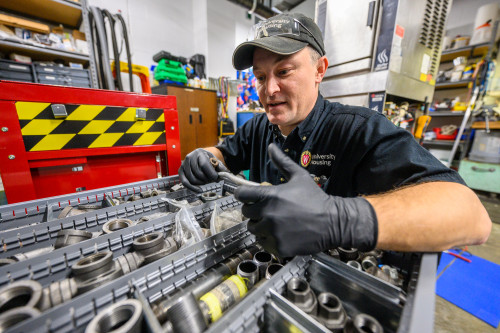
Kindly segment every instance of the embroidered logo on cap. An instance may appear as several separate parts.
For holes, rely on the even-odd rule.
[[[300,159],[302,167],[306,167],[310,164],[311,160],[311,153],[308,151],[304,151],[301,155],[301,159]]]

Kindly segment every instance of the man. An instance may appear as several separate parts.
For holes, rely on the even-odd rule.
[[[251,219],[248,228],[265,248],[284,257],[300,254],[311,254],[340,246],[358,248],[365,251],[375,248],[402,251],[441,251],[453,246],[480,244],[486,241],[492,228],[490,218],[474,192],[470,190],[456,172],[445,167],[414,140],[410,133],[395,126],[379,113],[365,108],[348,106],[325,101],[319,93],[319,87],[328,66],[320,30],[312,20],[300,14],[281,14],[260,23],[255,28],[255,39],[238,45],[233,55],[233,66],[240,70],[253,66],[259,97],[267,114],[254,117],[243,125],[234,136],[227,138],[220,146],[195,150],[187,156],[178,173],[185,187],[200,191],[196,185],[216,181],[217,175],[208,160],[214,155],[234,173],[250,168],[250,179],[257,182],[267,181],[276,186],[240,186],[234,196],[244,203],[243,214]],[[328,180],[320,187],[313,181],[311,174]]]

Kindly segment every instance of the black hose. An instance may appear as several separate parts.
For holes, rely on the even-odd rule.
[[[117,12],[116,17],[120,22],[122,24],[123,38],[125,42],[126,51],[127,55],[128,68],[129,76],[130,87],[130,91],[134,92],[133,85],[133,77],[132,66],[132,62],[128,37],[127,28],[124,20],[121,14]]]
[[[90,10],[94,18],[98,39],[98,51],[101,64],[100,63],[100,68],[102,68],[103,88],[111,90],[115,90],[115,86],[114,81],[109,62],[109,55],[107,42],[106,31],[104,24],[104,19],[100,9],[94,6],[90,6]]]
[[[113,51],[115,66],[116,77],[115,77],[114,81],[118,90],[123,91],[123,87],[121,79],[120,62],[120,57],[117,42],[115,28],[115,19],[111,13],[108,10],[104,9],[102,10],[103,18],[107,18],[111,29],[111,35]]]

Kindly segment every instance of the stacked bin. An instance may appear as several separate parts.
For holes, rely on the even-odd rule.
[[[191,313],[202,313],[197,304],[206,292],[207,277],[219,272],[223,275],[236,274],[236,265],[258,251],[254,237],[247,230],[245,221],[191,245],[167,252],[150,261],[146,259],[165,251],[172,242],[170,235],[175,223],[175,209],[165,198],[193,202],[211,197],[189,208],[198,222],[206,221],[215,206],[222,211],[238,208],[242,205],[231,196],[235,185],[222,182],[205,185],[201,195],[179,187],[179,177],[175,176],[0,207],[1,238],[4,252],[0,255],[3,265],[0,270],[0,327],[8,332],[72,332],[97,332],[95,317],[104,331],[119,327],[125,331],[180,332],[167,308],[189,303],[182,300],[192,299],[191,311],[181,315],[183,326],[193,332],[270,332],[294,329],[307,332],[329,332],[317,311],[310,314],[293,301],[286,289],[296,277],[305,282],[318,301],[322,303],[321,293],[328,292],[339,298],[347,321],[352,323],[361,313],[376,318],[385,332],[419,332],[432,330],[435,274],[437,259],[435,255],[384,253],[383,262],[397,268],[404,278],[401,286],[397,286],[346,264],[324,253],[312,256],[299,256],[286,261],[281,269],[249,288],[248,293],[210,324],[202,318],[195,318]],[[75,209],[79,205],[97,205],[120,197],[137,195],[154,190],[160,195],[139,197],[135,200],[67,217],[57,218],[65,210]],[[15,307],[26,300],[26,290],[39,295],[30,305],[34,310]],[[2,320],[8,310],[17,311],[16,326]],[[113,228],[107,221],[142,221]],[[154,243],[161,249],[148,252],[147,246],[138,246],[142,241]],[[10,286],[19,286],[13,294],[1,295]],[[85,270],[86,264],[96,264],[95,271]],[[81,237],[72,243],[70,237]],[[115,275],[115,267],[119,267],[120,273]],[[60,248],[57,242],[67,242]],[[102,272],[113,271],[113,276]],[[17,256],[20,260],[8,261]]]

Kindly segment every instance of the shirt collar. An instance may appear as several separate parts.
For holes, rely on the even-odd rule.
[[[316,102],[313,108],[306,118],[292,131],[289,135],[296,133],[302,141],[306,141],[312,132],[315,127],[320,116],[324,108],[324,100],[322,96],[318,92],[318,97]],[[279,136],[281,133],[277,125],[269,123],[269,129],[275,134]]]

